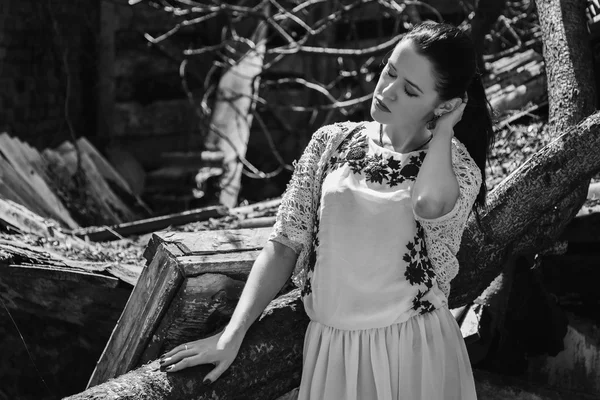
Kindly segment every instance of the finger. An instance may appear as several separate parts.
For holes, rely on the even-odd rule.
[[[222,362],[218,363],[214,369],[206,375],[203,381],[204,383],[209,384],[217,380],[227,369],[230,365],[231,365],[232,361],[220,361]]]
[[[176,347],[170,351],[164,354],[161,358],[165,358],[170,357],[179,352],[183,350],[186,350],[186,345],[187,345],[188,348],[190,345],[186,343],[186,344],[182,344]]]
[[[161,358],[160,361],[160,365],[164,368],[176,363],[183,359],[197,355],[197,352],[191,349],[187,350],[181,351],[169,357]]]
[[[171,364],[164,369],[168,372],[174,372],[190,367],[201,364],[210,364],[213,362],[208,361],[204,354],[199,354],[184,358],[178,362]]]

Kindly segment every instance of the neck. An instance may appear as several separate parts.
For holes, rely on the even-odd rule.
[[[383,125],[383,130],[384,136],[387,136],[395,150],[399,152],[411,151],[421,146],[430,138],[431,134],[424,123],[416,126],[401,126]]]

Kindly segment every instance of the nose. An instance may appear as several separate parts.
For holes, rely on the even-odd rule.
[[[393,102],[397,99],[397,86],[395,81],[392,81],[385,84],[381,92],[385,99],[389,100]]]

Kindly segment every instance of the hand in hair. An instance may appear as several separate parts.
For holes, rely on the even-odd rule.
[[[445,131],[453,131],[454,126],[462,119],[462,116],[468,101],[468,97],[465,93],[465,99],[456,99],[461,102],[453,110],[441,115],[436,124],[436,127],[434,131],[434,135],[438,131],[444,132]]]

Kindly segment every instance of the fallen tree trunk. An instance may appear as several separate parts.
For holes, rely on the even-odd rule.
[[[88,400],[97,399],[162,400],[191,398],[198,399],[273,399],[291,390],[299,385],[302,362],[302,350],[304,335],[308,320],[299,296],[298,289],[271,302],[258,321],[249,330],[234,364],[215,382],[210,385],[202,385],[202,378],[214,367],[205,365],[185,370],[179,373],[170,374],[160,371],[158,361],[154,361],[136,370],[68,398],[72,400]]]
[[[124,399],[131,400],[165,400],[191,398],[199,400],[206,399],[275,399],[299,386],[302,360],[302,347],[308,318],[304,312],[298,289],[273,301],[265,311],[258,322],[252,326],[245,338],[240,352],[231,367],[215,382],[209,385],[204,385],[201,380],[214,366],[204,365],[169,374],[160,370],[158,361],[154,361],[108,382],[91,388],[81,393],[67,398],[67,400]],[[475,371],[476,387],[480,400],[546,399],[559,400],[573,399],[572,393],[565,393],[555,390],[480,371]],[[285,399],[292,400],[296,399],[296,393],[292,392]],[[593,396],[579,395],[580,399],[591,400]]]
[[[588,180],[600,169],[600,113],[596,112],[578,125],[570,129],[536,154],[500,184],[488,196],[488,210],[481,215],[481,227],[477,222],[475,216],[471,216],[464,234],[461,248],[458,255],[461,268],[459,274],[453,282],[450,301],[451,307],[456,307],[470,302],[482,292],[501,270],[503,262],[512,254],[536,253],[553,243],[564,227],[574,215],[570,210],[565,211],[560,203],[571,195],[576,188]],[[548,215],[552,218],[552,225],[540,225],[540,220]]]

